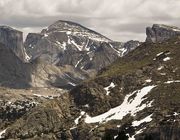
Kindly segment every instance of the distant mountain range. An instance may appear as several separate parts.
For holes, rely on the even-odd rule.
[[[30,33],[23,44],[22,32],[13,29],[5,26],[0,27],[0,139],[55,140],[158,140],[178,140],[180,137],[180,61],[179,57],[180,53],[180,29],[176,27],[158,24],[146,28],[146,38],[145,42],[134,41],[122,42],[115,42],[96,32],[86,28],[79,24],[68,21],[57,21],[46,29],[43,29],[41,33]]]

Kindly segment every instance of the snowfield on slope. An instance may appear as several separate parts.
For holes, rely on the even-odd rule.
[[[140,125],[141,124],[146,122],[147,123],[153,120],[151,119],[153,118],[151,118],[153,114],[150,115],[141,120],[132,122],[132,126],[134,126],[135,127]]]
[[[145,98],[144,98],[152,89],[156,87],[157,86],[153,85],[151,86],[147,86],[142,88],[141,90],[137,90],[130,94],[126,95],[124,100],[122,104],[121,105],[111,109],[108,111],[100,115],[93,117],[92,117],[87,114],[86,113],[85,122],[88,123],[101,123],[106,122],[112,120],[119,120],[123,119],[123,117],[130,113],[133,116],[135,116],[136,113],[146,108],[147,107],[151,107],[151,105],[153,101],[149,102],[146,104],[141,104],[144,99],[145,101]],[[132,98],[131,100],[131,98],[134,94],[135,95],[134,99]]]

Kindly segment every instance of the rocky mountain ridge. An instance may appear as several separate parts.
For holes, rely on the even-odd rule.
[[[82,69],[88,70],[89,69],[93,69],[98,70],[107,65],[113,62],[118,56],[122,56],[127,53],[128,50],[135,48],[141,43],[137,41],[131,41],[131,45],[128,43],[121,43],[115,42],[94,31],[91,30],[76,23],[67,21],[57,21],[46,29],[44,28],[40,34],[29,34],[25,42],[25,47],[28,53],[32,60],[40,56],[42,58],[47,62],[51,64],[58,65],[71,65],[77,68]],[[98,60],[103,57],[104,61]],[[107,56],[106,53],[110,53]]]

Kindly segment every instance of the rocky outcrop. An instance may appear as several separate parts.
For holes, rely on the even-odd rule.
[[[8,138],[19,139],[60,139],[64,140],[66,138],[72,138],[70,131],[70,128],[73,127],[74,123],[73,122],[74,118],[71,113],[73,113],[72,105],[71,104],[68,97],[68,93],[60,96],[61,97],[55,100],[49,101],[41,105],[39,105],[31,110],[25,115],[21,118],[8,129],[6,131],[5,138],[10,139]],[[23,129],[22,127],[23,124]]]
[[[28,51],[32,50],[32,49],[42,37],[42,34],[38,33],[29,33],[26,38],[24,45],[27,49],[28,50],[26,50],[29,55],[30,52]],[[26,47],[27,46],[29,47]]]
[[[26,55],[26,53],[24,49],[23,42],[23,33],[10,27],[6,26],[0,26],[0,43],[4,44],[4,45],[12,50],[21,60],[26,61],[28,61],[25,59],[28,59]]]
[[[153,28],[150,27],[147,27],[146,30],[146,36],[147,34],[146,42],[151,42],[155,43],[164,41],[165,40],[169,39],[175,36],[180,35],[180,29],[176,27],[172,26],[170,26],[159,24],[155,24],[151,27]]]

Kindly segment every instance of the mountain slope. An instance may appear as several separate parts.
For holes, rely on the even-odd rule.
[[[180,63],[179,57],[180,51],[180,37],[175,37],[160,43],[155,43],[145,42],[122,58],[120,58],[111,65],[100,71],[96,78],[84,81],[84,82],[77,86],[68,93],[62,94],[61,98],[57,99],[41,104],[30,111],[20,119],[9,125],[4,133],[4,138],[37,139],[69,139],[84,140],[88,139],[92,140],[99,139],[134,140],[154,140],[158,139],[167,140],[177,140],[180,136],[180,117],[179,119],[180,111]]]
[[[112,140],[115,135],[117,139],[127,139],[129,136],[129,139],[167,139],[169,140],[174,139],[178,139],[180,128],[179,130],[180,100],[179,90],[180,82],[180,63],[179,59],[180,47],[179,49],[180,42],[180,38],[176,36],[176,38],[166,41],[161,44],[156,44],[144,43],[126,56],[120,59],[100,73],[99,77],[93,80],[87,82],[72,90],[71,94],[76,104],[81,110],[85,111],[88,115],[85,115],[85,123],[101,123],[105,128],[106,133],[105,137],[110,137]],[[100,128],[96,128],[96,134],[101,133],[101,128],[99,124]]]

